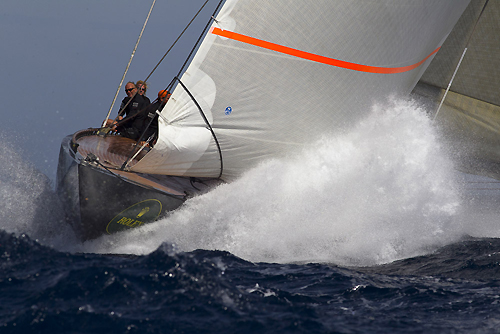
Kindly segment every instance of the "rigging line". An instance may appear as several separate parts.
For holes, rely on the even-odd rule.
[[[109,118],[111,112],[124,81],[126,75],[131,64],[133,58],[137,49],[139,43],[141,39],[147,23],[148,21],[156,1],[157,0],[153,0],[148,14],[138,38],[130,58],[123,75],[120,83],[116,92],[113,100],[105,120],[104,121],[102,125],[103,128]]]
[[[108,172],[113,176],[124,182],[129,182],[144,188],[157,192],[160,190],[156,188],[155,187],[126,178],[123,177],[115,173],[109,168],[102,164],[98,159],[96,160],[89,160],[89,162],[94,162],[100,166]],[[164,195],[175,198],[180,198],[185,200],[187,196],[185,194],[184,196],[172,194],[170,193],[162,192]]]
[[[124,123],[129,121],[129,120],[134,118],[140,114],[140,113],[145,111],[147,109],[142,109],[135,114],[129,117],[127,117],[119,121],[114,125],[117,126]],[[154,118],[152,118],[149,122],[147,126],[144,130],[139,138],[136,143],[136,147],[142,140],[144,135],[151,125],[154,120]],[[130,157],[134,154],[134,150],[133,148],[127,160],[126,160],[122,166],[122,170],[124,169],[131,159]],[[167,119],[157,110],[156,109],[156,114],[160,116],[165,120]],[[158,98],[154,100],[152,104],[153,104],[160,100]],[[172,85],[172,81],[170,85]],[[163,109],[164,105],[163,107],[160,107]],[[151,138],[147,140],[149,141]]]
[[[156,70],[168,54],[180,39],[185,32],[196,18],[203,9],[208,2],[210,0],[206,0],[205,2],[194,16],[181,33],[166,52],[164,55],[150,73],[146,78],[144,81],[146,82]]]
[[[143,81],[146,82],[156,70],[168,54],[173,48],[180,39],[185,32],[196,18],[203,9],[209,0],[206,0],[205,2],[194,16],[181,33],[170,47],[157,64],[150,73]],[[122,81],[116,93],[114,98],[113,103],[104,122],[103,121],[102,127],[104,127],[108,119],[109,119],[110,113],[115,102],[120,89],[123,83],[124,78],[130,64],[129,62],[127,69],[123,76]],[[120,110],[119,110],[117,118],[114,120],[116,121],[118,117],[122,114],[124,109],[125,109],[135,96],[137,92],[127,101],[127,104]],[[150,12],[151,14],[152,6]],[[131,57],[130,61],[132,60]],[[138,41],[136,47],[137,47]],[[148,17],[149,19],[149,14]],[[135,48],[134,51],[135,53]]]
[[[199,111],[204,121],[212,135],[217,147],[219,155],[220,161],[220,172],[218,178],[222,177],[223,169],[223,160],[221,148],[219,142],[213,129],[208,120],[201,107],[195,98],[192,94],[179,78],[178,77],[176,78],[180,84],[195,104]]]
[[[210,0],[206,0],[205,2],[184,29],[167,51],[143,82],[146,82],[156,70],[165,58],[182,36],[196,18]],[[213,15],[210,20],[207,24],[205,28],[195,44],[193,48],[182,67],[179,73],[181,73],[183,68],[186,66],[187,62],[193,53],[196,47],[199,43],[204,33],[208,28],[213,18]],[[175,77],[171,82],[166,89],[170,92],[175,81]],[[220,0],[219,4],[214,12],[214,16],[219,9],[223,1],[224,0]],[[104,127],[109,117],[112,107],[111,107],[108,113],[107,117],[102,126]],[[122,77],[122,82],[119,87],[115,96],[114,103],[119,92],[121,85],[124,82]],[[132,97],[123,108],[122,112],[126,107],[131,101],[135,95],[135,93]],[[222,173],[222,155],[221,158],[221,175]],[[122,167],[123,169],[127,162],[125,161]],[[219,153],[221,156],[220,147],[219,149]],[[215,140],[218,144],[216,137]],[[120,116],[120,111],[118,116]],[[131,154],[133,154],[133,150]],[[162,116],[161,114],[158,115]]]
[[[197,46],[199,45],[202,38],[205,34],[212,22],[212,20],[216,20],[214,18],[216,14],[219,10],[224,0],[220,0],[220,1],[213,13],[213,14],[207,23],[205,27],[199,37],[197,41],[194,45],[192,49],[178,73],[177,77],[180,77],[182,72],[183,72],[185,67],[186,67],[189,60],[192,56]]]
[[[148,80],[168,54],[185,32],[203,9],[205,7],[209,0],[206,0],[205,2],[191,20],[174,42],[164,55],[144,81],[146,82]],[[214,17],[220,8],[224,0],[220,0],[213,14],[203,30],[194,46],[185,61],[183,65],[179,71],[179,77],[195,50],[197,46],[200,42],[203,36],[208,29],[211,23],[215,19]],[[194,102],[197,106],[211,132],[218,147],[221,164],[221,168],[219,178],[222,174],[223,166],[221,149],[217,139],[201,108],[197,102],[192,95],[182,83],[181,84],[188,93]],[[180,79],[178,77],[174,77],[170,83],[166,88],[167,91],[171,91],[177,79],[180,83]],[[159,112],[155,112],[168,124],[170,124],[166,118]],[[125,160],[122,170],[127,163]],[[137,143],[141,140],[142,136],[141,137]],[[133,154],[133,150],[131,154]]]
[[[436,112],[434,116],[433,121],[436,119],[439,112],[451,87],[452,83],[466,53],[468,49],[468,46],[472,37],[473,36],[478,23],[480,19],[484,12],[489,0],[486,0],[486,1],[476,21],[472,31],[468,39],[465,47],[461,57],[458,63],[450,81],[445,92],[443,96]]]
[[[136,153],[126,161],[125,162],[122,166],[120,170],[123,170],[128,167],[128,164],[137,157],[138,154],[144,149],[151,139],[151,137],[146,141],[144,142],[142,146],[138,149]],[[137,143],[136,146],[137,148]]]
[[[140,136],[137,140],[135,145],[126,161],[122,164],[121,170],[124,170],[128,165],[139,153],[139,152],[143,150],[147,143],[149,143],[152,138],[153,137],[149,137],[146,142],[140,149],[139,151],[134,154],[134,149],[139,145],[143,138],[146,132],[149,128],[154,120],[154,116],[149,122],[145,129],[143,131]],[[148,109],[144,109],[132,116],[133,117],[134,117],[140,114],[139,113],[143,112]],[[155,102],[160,100],[158,99],[157,98],[152,104],[157,103]],[[163,115],[159,114],[157,109],[155,112],[163,117]]]

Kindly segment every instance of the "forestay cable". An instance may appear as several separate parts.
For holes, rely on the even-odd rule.
[[[181,33],[166,52],[157,64],[146,78],[144,81],[145,82],[148,80],[158,67],[163,61],[168,54],[180,39],[199,14],[203,9],[205,7],[209,0],[206,0],[205,2],[194,16]]]
[[[153,0],[153,1],[148,14],[138,38],[130,58],[125,71],[123,75],[120,83],[116,92],[113,100],[109,110],[105,119],[102,125],[102,127],[104,127],[108,119],[116,101],[118,95],[120,91],[124,81],[126,75],[131,64],[133,58],[137,49],[150,16],[156,1],[157,0]]]
[[[169,53],[192,23],[210,0],[206,0],[198,11],[184,29],[157,64],[150,73],[143,81],[146,82],[151,76]],[[111,112],[124,80],[125,76],[127,72],[140,39],[139,37],[133,52],[126,70],[122,78],[120,85],[117,90],[112,104],[106,118],[101,126],[104,127],[106,123],[109,118]],[[154,0],[140,36],[141,36],[154,5],[156,0]],[[131,99],[126,104],[130,103]]]

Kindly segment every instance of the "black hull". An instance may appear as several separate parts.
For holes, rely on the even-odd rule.
[[[79,237],[83,241],[96,238],[103,235],[141,226],[164,216],[169,212],[181,206],[189,196],[207,190],[207,184],[198,182],[193,186],[193,179],[171,176],[160,176],[153,179],[144,179],[148,176],[107,169],[87,161],[71,148],[71,136],[67,136],[62,142],[57,175],[57,188],[59,196],[66,210],[68,220]],[[136,179],[148,181],[142,184]]]

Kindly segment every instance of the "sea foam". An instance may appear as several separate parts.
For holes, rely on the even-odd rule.
[[[153,251],[163,243],[173,244],[179,252],[200,249],[225,250],[250,261],[281,262],[325,262],[346,265],[366,265],[389,262],[423,253],[459,239],[464,233],[462,226],[453,219],[460,211],[460,191],[452,164],[440,142],[438,133],[425,111],[413,101],[392,99],[383,105],[374,106],[369,116],[347,133],[326,135],[314,145],[287,159],[265,161],[234,182],[223,185],[204,195],[191,199],[167,218],[137,230],[106,237],[87,243],[84,248],[91,251],[144,254]]]
[[[231,183],[220,186],[206,194],[189,200],[166,218],[140,228],[82,243],[77,242],[74,233],[64,219],[64,214],[50,180],[23,158],[4,137],[0,149],[3,160],[0,166],[0,229],[15,234],[26,234],[42,243],[63,251],[79,252],[147,254],[161,247],[172,252],[199,249],[224,250],[250,261],[281,262],[323,262],[344,265],[369,265],[383,263],[427,253],[461,239],[465,235],[480,237],[500,237],[497,221],[500,196],[500,186],[490,179],[461,174],[455,170],[435,126],[422,107],[413,101],[393,99],[373,107],[370,114],[355,127],[342,133],[326,134],[316,143],[293,156],[266,161]],[[486,185],[497,188],[484,190]]]
[[[48,177],[36,169],[9,141],[5,136],[0,135],[1,142],[0,149],[2,160],[0,164],[0,229],[17,235],[26,234],[32,238],[48,245],[64,247],[70,239],[74,242],[75,235],[65,221],[63,209],[54,191],[52,182]]]

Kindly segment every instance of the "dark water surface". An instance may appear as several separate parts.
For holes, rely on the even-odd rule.
[[[5,159],[0,165],[0,334],[8,333],[500,333],[500,231],[498,227],[500,212],[500,181],[456,172],[430,120],[410,103],[397,102],[387,110],[378,109],[351,132],[322,140],[316,147],[288,160],[272,160],[250,171],[239,179],[189,201],[165,219],[138,229],[96,239],[82,244],[75,239],[49,180],[21,157],[14,145],[0,145],[0,153]]]
[[[358,268],[345,268],[330,264],[280,264],[247,262],[227,252],[199,250],[175,255],[167,244],[146,256],[115,256],[96,254],[74,254],[62,252],[43,246],[24,235],[18,236],[1,231],[0,236],[0,333],[294,333],[387,333],[391,332],[434,333],[495,333],[500,323],[500,239],[471,238],[442,248],[432,254],[377,266]]]

